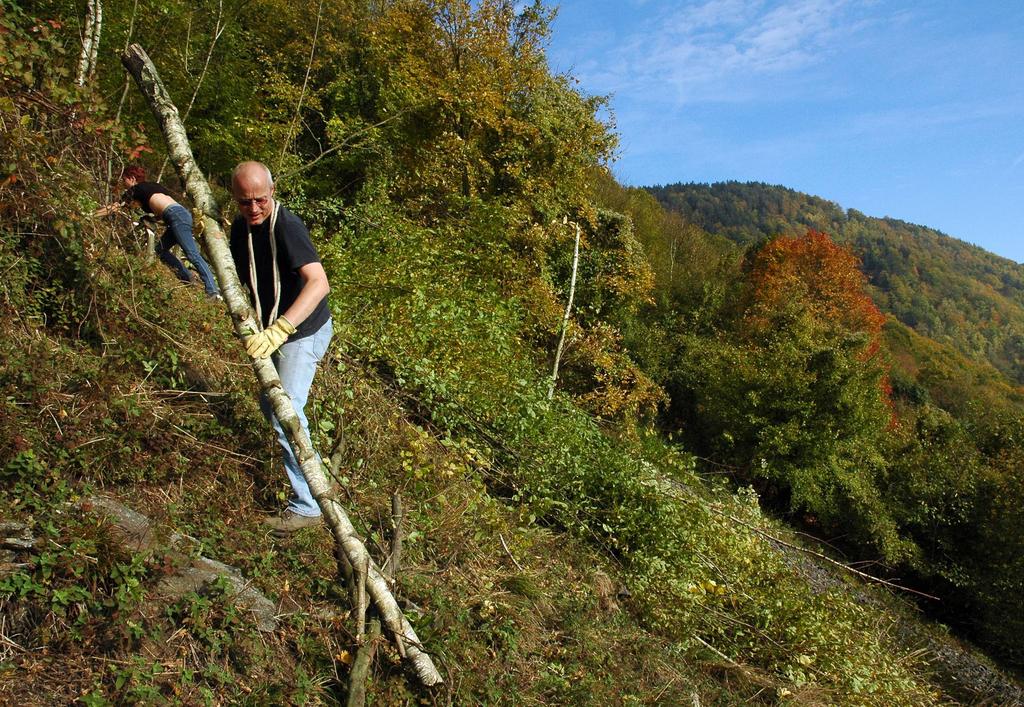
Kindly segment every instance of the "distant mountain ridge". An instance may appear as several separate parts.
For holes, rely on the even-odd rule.
[[[1017,385],[1024,385],[1024,266],[930,228],[890,218],[875,218],[818,197],[780,186],[761,183],[724,182],[715,184],[681,183],[647,188],[663,206],[712,234],[722,235],[743,246],[780,234],[795,235],[814,229],[827,233],[836,240],[850,245],[861,258],[871,286],[871,293],[879,307],[919,333],[949,345],[975,360],[988,361]]]

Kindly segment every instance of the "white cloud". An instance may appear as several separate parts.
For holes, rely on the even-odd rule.
[[[675,5],[657,12],[633,34],[619,38],[608,50],[603,70],[591,72],[592,67],[576,67],[585,83],[595,91],[637,96],[657,95],[676,104],[700,100],[741,100],[751,91],[750,80],[784,74],[824,61],[840,37],[847,41],[864,26],[845,0],[787,0],[781,3],[747,0],[708,0],[698,4]]]

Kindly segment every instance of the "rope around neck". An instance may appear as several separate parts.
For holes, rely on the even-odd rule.
[[[280,203],[275,200],[273,209],[270,219],[268,234],[270,242],[273,278],[274,304],[268,322],[273,323],[277,318],[277,314],[280,302],[280,291],[281,287],[279,266],[277,260],[277,249],[275,232]],[[256,311],[259,330],[265,329],[258,288],[256,267],[251,226],[247,223],[250,284]]]

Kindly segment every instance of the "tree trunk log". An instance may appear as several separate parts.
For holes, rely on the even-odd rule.
[[[366,588],[384,623],[414,667],[420,681],[428,687],[443,681],[428,654],[423,651],[416,633],[397,605],[386,580],[369,555],[331,487],[307,433],[303,430],[289,398],[282,388],[275,366],[269,358],[252,360],[253,368],[264,392],[271,402],[274,413],[284,429],[303,473],[337,542],[353,568],[366,568]],[[177,111],[148,56],[139,45],[133,44],[123,54],[122,61],[144,95],[159,123],[167,144],[169,155],[188,194],[195,206],[195,220],[201,226],[219,285],[239,336],[255,334],[257,329],[250,303],[240,284],[220,220],[220,212],[207,182],[194,160],[185,131]]]

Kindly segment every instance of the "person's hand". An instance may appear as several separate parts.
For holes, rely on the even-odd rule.
[[[267,358],[283,344],[297,329],[282,315],[271,325],[262,331],[245,339],[246,351],[251,358]]]
[[[98,209],[93,213],[93,217],[103,217],[111,214],[112,213],[119,212],[121,208],[120,202],[114,202]]]

